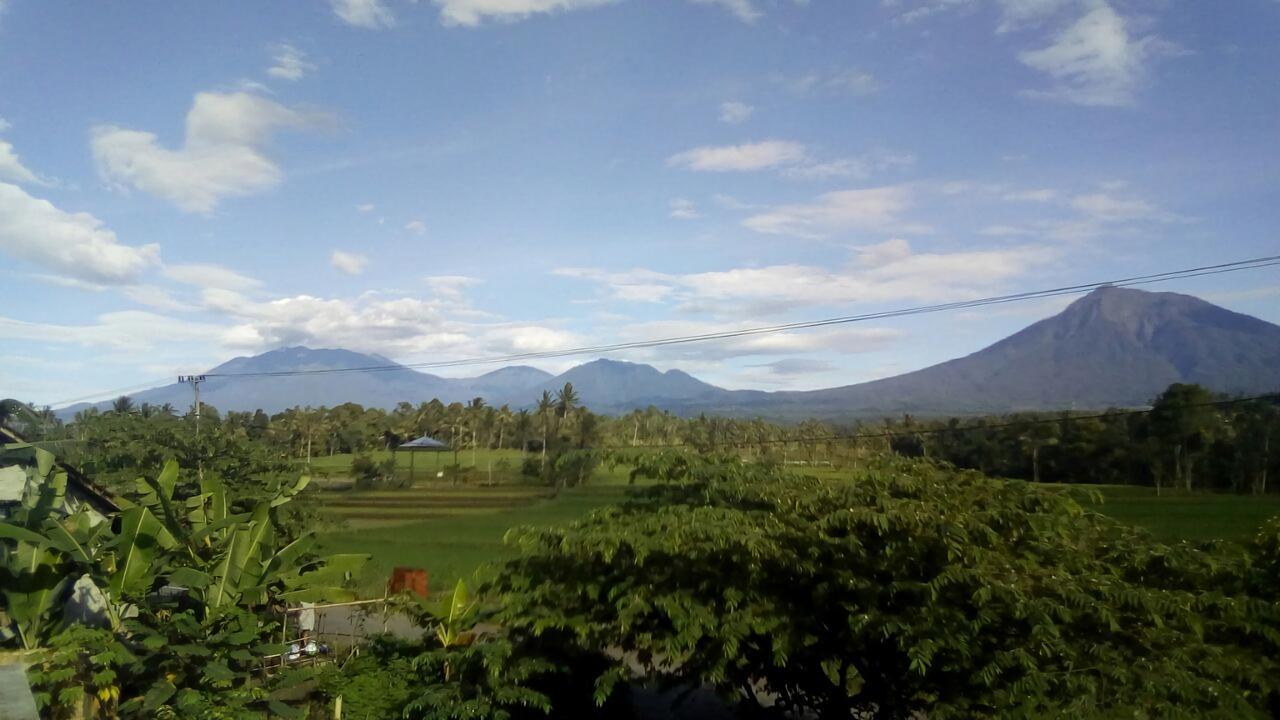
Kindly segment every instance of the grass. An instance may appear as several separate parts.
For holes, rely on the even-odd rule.
[[[1104,502],[1091,507],[1122,522],[1148,529],[1157,539],[1168,542],[1183,540],[1197,541],[1220,540],[1244,541],[1253,536],[1264,521],[1280,513],[1280,497],[1273,495],[1259,497],[1221,493],[1187,492],[1165,489],[1158,497],[1153,488],[1128,486],[1082,486],[1100,491]]]

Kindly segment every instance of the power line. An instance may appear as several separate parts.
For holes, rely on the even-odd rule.
[[[442,361],[342,368],[232,373],[205,373],[211,378],[283,377],[292,376],[338,374],[360,372],[390,372],[414,369],[446,368],[554,358],[711,341],[800,330],[987,306],[1020,301],[1086,293],[1104,287],[1124,287],[1250,270],[1280,265],[1280,255],[1276,255],[1153,274],[962,301],[790,323],[666,338],[497,356],[464,358]]]
[[[53,408],[64,408],[69,405],[105,397],[116,396],[130,392],[151,389],[168,381],[169,377],[158,379],[111,390],[106,390],[75,398],[51,402],[46,405]]]

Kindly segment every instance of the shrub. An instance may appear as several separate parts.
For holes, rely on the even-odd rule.
[[[499,621],[516,636],[567,633],[585,650],[612,648],[639,662],[651,679],[715,687],[728,697],[754,701],[760,691],[776,697],[778,709],[821,718],[996,717],[1265,717],[1267,696],[1277,685],[1277,614],[1273,596],[1263,601],[1250,596],[1247,555],[1227,547],[1166,546],[1091,512],[1063,493],[919,462],[892,460],[860,471],[848,482],[827,482],[731,460],[687,456],[636,458],[639,474],[675,481],[646,489],[626,506],[604,509],[564,529],[524,529],[512,535],[522,554],[504,567],[489,587],[504,603]],[[620,661],[596,678],[601,697],[630,674]]]

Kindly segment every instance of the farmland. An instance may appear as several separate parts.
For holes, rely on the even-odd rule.
[[[554,495],[547,487],[516,483],[488,486],[472,484],[457,487],[434,480],[420,480],[412,488],[326,491],[320,495],[325,516],[345,522],[344,529],[323,536],[324,545],[329,551],[366,553],[375,558],[361,585],[366,592],[376,592],[393,566],[425,567],[429,572],[432,588],[448,587],[458,578],[470,577],[485,564],[502,561],[513,554],[502,542],[507,531],[518,526],[549,526],[580,519],[593,509],[623,500],[627,494],[627,470],[601,466],[589,484]],[[1280,497],[1266,496],[1259,498],[1220,493],[1165,490],[1158,496],[1153,488],[1115,485],[1091,486],[1049,485],[1050,490],[1097,492],[1102,502],[1085,501],[1086,506],[1114,519],[1146,529],[1159,541],[1246,540],[1266,519],[1280,513]],[[316,466],[334,480],[344,477],[352,456],[337,455],[317,460]],[[518,465],[519,452],[484,450],[478,452],[481,469],[473,474],[482,478],[489,461]],[[848,477],[847,471],[820,469],[812,472],[830,482],[840,482]],[[401,452],[397,467],[407,471],[408,459]],[[415,460],[430,467],[431,457]],[[464,462],[471,453],[461,453]]]

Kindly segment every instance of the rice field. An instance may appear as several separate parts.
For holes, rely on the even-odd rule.
[[[330,552],[367,553],[374,558],[361,585],[366,595],[377,595],[394,567],[426,568],[432,592],[449,587],[459,578],[470,579],[485,565],[509,557],[511,551],[502,541],[509,529],[522,525],[549,526],[578,519],[593,509],[623,500],[628,487],[620,485],[602,485],[567,489],[554,498],[547,497],[545,488],[537,488],[538,494],[504,488],[480,489],[464,492],[443,491],[431,488],[402,491],[404,511],[381,504],[376,511],[333,508],[335,513],[374,514],[381,517],[349,519],[349,529],[321,536],[321,546]],[[419,506],[424,500],[453,501],[454,505]],[[392,515],[419,513],[423,516],[410,520],[388,518]]]
[[[546,486],[526,484],[514,473],[493,485],[478,483],[452,485],[428,477],[405,489],[321,491],[319,498],[326,516],[343,522],[344,529],[321,536],[322,545],[330,552],[368,553],[374,558],[363,584],[367,594],[377,594],[394,566],[426,568],[432,588],[450,587],[459,578],[472,578],[481,567],[511,556],[502,539],[510,528],[527,525],[544,526],[570,522],[599,507],[624,500],[628,490],[626,469],[601,468],[585,487],[570,489],[556,495]],[[1266,519],[1280,514],[1280,496],[1255,497],[1210,493],[1186,493],[1166,490],[1158,497],[1152,488],[1123,486],[1050,486],[1097,491],[1103,502],[1089,504],[1093,509],[1123,522],[1146,528],[1160,541],[1248,540]],[[351,456],[336,456],[315,461],[326,469],[328,481],[343,479],[349,467]],[[483,468],[504,458],[518,468],[518,451],[479,451],[476,458]],[[814,474],[838,478],[840,470],[819,470]],[[408,469],[402,453],[398,465]]]

